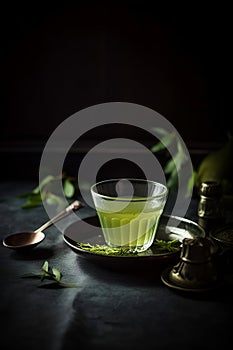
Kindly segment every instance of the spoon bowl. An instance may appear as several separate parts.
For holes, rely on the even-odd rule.
[[[78,201],[74,201],[73,203],[69,205],[69,206],[39,228],[37,230],[33,231],[16,232],[5,237],[3,241],[3,245],[7,248],[18,250],[33,248],[39,244],[45,239],[45,235],[42,231],[53,224],[54,223],[60,220],[71,213],[72,211],[76,211],[84,206]]]
[[[35,247],[45,239],[45,234],[42,232],[27,231],[23,232],[17,232],[6,237],[3,241],[3,245],[8,248],[15,249],[23,249]]]

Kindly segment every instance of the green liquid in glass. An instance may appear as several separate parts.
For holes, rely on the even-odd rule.
[[[144,251],[150,247],[154,240],[159,219],[162,213],[163,208],[159,208],[141,211],[143,206],[138,203],[131,203],[124,209],[113,213],[97,209],[97,211],[103,232],[106,244],[112,247],[122,247],[134,251]]]

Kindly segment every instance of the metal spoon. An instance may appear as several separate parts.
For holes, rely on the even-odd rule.
[[[45,237],[45,235],[42,231],[71,213],[72,211],[76,211],[84,206],[80,202],[76,200],[65,209],[51,219],[40,227],[34,231],[23,232],[19,232],[6,236],[3,241],[3,245],[8,248],[17,250],[19,249],[32,248],[34,247],[43,241]]]

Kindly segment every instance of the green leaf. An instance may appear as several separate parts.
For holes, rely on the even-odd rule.
[[[38,194],[36,193],[40,193],[40,192],[43,188],[46,185],[55,179],[55,177],[51,175],[49,175],[45,177],[36,188],[34,188],[32,192]]]
[[[21,206],[24,209],[32,208],[40,206],[42,202],[42,199],[40,194],[31,194],[33,193],[27,195],[29,196],[26,197],[24,197],[28,199],[26,203]]]
[[[46,196],[46,202],[48,205],[52,205],[56,206],[56,210],[59,211],[64,209],[65,204],[64,200],[60,197],[50,192],[48,192]]]
[[[50,282],[52,281],[44,281],[46,282],[42,281],[44,282],[37,286],[38,288],[47,289],[56,289],[74,287],[78,287],[78,284],[74,283],[63,282],[59,281],[61,282],[54,281]]]
[[[28,200],[22,206],[22,208],[27,209],[37,207],[41,205],[44,200],[49,205],[55,205],[57,210],[63,210],[66,203],[63,199],[62,193],[57,193],[57,184],[56,182],[61,180],[65,178],[63,187],[64,193],[66,198],[71,198],[75,195],[76,188],[74,184],[71,180],[74,178],[70,177],[68,178],[63,175],[55,177],[52,175],[48,175],[41,181],[40,185],[36,187],[30,192],[20,195],[19,198],[25,198]],[[89,187],[90,189],[90,184]]]
[[[164,171],[167,174],[171,172],[176,168],[177,172],[181,169],[182,165],[186,163],[187,157],[182,148],[178,148],[178,152],[175,154],[174,158],[169,161],[166,165]]]
[[[175,192],[176,190],[177,192],[178,180],[178,174],[176,170],[176,168],[174,168],[169,177],[167,182],[167,186],[170,190]]]
[[[151,129],[162,136],[164,136],[168,134],[167,130],[164,129],[159,127],[154,127]]]
[[[159,142],[151,148],[151,151],[154,153],[159,151],[160,150],[164,149],[165,147],[165,145],[161,142]]]
[[[64,182],[64,193],[67,198],[72,198],[74,195],[75,191],[75,187],[69,179],[66,179]]]
[[[52,194],[54,193],[48,192],[46,196],[46,203],[49,205],[53,205],[57,206],[60,203],[61,199],[59,196]]]
[[[70,283],[62,281],[61,282],[62,276],[61,272],[58,269],[54,267],[51,269],[47,260],[43,263],[41,269],[43,273],[41,274],[37,274],[33,272],[34,273],[24,275],[23,277],[39,278],[43,283],[38,287],[43,288],[72,287],[77,287],[77,283]]]
[[[175,160],[171,159],[166,163],[164,170],[164,173],[167,174],[168,174],[174,171],[174,168],[176,171],[176,166],[174,161]]]
[[[178,140],[177,147],[178,153],[180,158],[182,159],[182,164],[184,164],[188,159],[188,158],[180,142]]]
[[[37,207],[41,205],[42,203],[42,198],[45,198],[46,194],[46,192],[43,192],[42,189],[45,185],[54,180],[54,176],[50,175],[49,175],[43,179],[40,184],[40,186],[38,186],[35,188],[30,192],[20,195],[19,198],[27,198],[28,200],[26,203],[21,206],[23,209],[27,209]],[[41,188],[41,192],[40,190]]]
[[[169,134],[167,133],[162,139],[162,140],[152,147],[151,150],[152,152],[156,152],[160,150],[165,148],[167,149],[169,145],[171,145],[173,141],[174,143],[175,137],[174,133]]]
[[[49,272],[49,268],[48,261],[45,261],[41,268],[43,272],[41,276],[41,281],[42,281],[46,278],[50,278],[51,276],[51,274]]]
[[[52,270],[52,272],[55,277],[56,281],[60,282],[61,278],[61,274],[59,270],[53,267]]]
[[[46,272],[50,271],[49,270],[49,266],[48,261],[45,261],[42,266],[42,270]]]
[[[17,197],[20,198],[28,198],[34,195],[36,196],[38,194],[34,194],[33,192],[27,192],[29,193],[22,194]]]
[[[197,173],[198,172],[194,171],[193,172],[189,180],[188,179],[187,190],[187,194],[185,195],[190,195],[192,191],[194,186],[195,186],[197,178]]]
[[[33,199],[37,200],[35,199],[41,199],[41,195],[39,194],[34,193],[32,192],[28,192],[30,193],[26,193],[19,196],[19,198],[24,198]]]

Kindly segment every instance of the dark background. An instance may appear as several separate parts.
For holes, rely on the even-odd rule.
[[[22,173],[29,172],[28,161],[36,174],[41,152],[46,141],[57,126],[64,120],[77,111],[95,104],[114,101],[122,101],[140,104],[153,109],[160,113],[174,125],[186,143],[192,155],[202,155],[222,144],[227,139],[227,133],[230,129],[231,117],[229,110],[230,93],[228,87],[230,60],[230,31],[229,8],[210,7],[170,8],[160,11],[156,3],[135,1],[118,3],[92,2],[78,2],[74,5],[43,5],[43,3],[4,5],[1,12],[2,80],[1,147],[2,161],[5,166],[5,173],[8,177],[12,172],[12,164],[23,164]],[[142,141],[149,146],[153,145],[155,140],[141,130],[117,127],[102,127],[83,135],[82,141],[115,137],[131,137]]]

